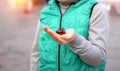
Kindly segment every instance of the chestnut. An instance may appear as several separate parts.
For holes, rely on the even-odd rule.
[[[65,32],[64,28],[59,28],[56,32],[56,33],[61,35],[64,34],[65,34]]]

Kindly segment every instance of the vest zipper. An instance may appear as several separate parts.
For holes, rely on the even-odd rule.
[[[60,27],[58,28],[62,28],[62,18],[63,16],[71,6],[71,3],[70,5],[62,15],[62,11],[59,4],[57,4],[59,8],[61,16],[60,17]],[[60,50],[61,45],[59,43],[58,46],[58,71],[62,71],[60,69],[60,52],[61,48]]]

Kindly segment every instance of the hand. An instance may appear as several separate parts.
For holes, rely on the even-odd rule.
[[[58,34],[50,29],[48,26],[45,26],[43,27],[47,34],[53,38],[51,39],[53,39],[59,44],[66,44],[73,40],[74,35],[75,33],[74,34],[74,29],[69,29],[64,32],[66,33],[62,35]]]

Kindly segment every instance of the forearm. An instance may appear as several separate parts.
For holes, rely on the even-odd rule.
[[[78,34],[75,34],[74,39],[73,41],[69,43],[70,46],[73,51],[74,52],[79,55],[82,60],[86,63],[92,66],[98,66],[103,62],[104,56],[105,53],[100,52],[103,50],[100,49],[101,47],[91,43],[84,38]]]

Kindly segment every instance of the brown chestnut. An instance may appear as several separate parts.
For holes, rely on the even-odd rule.
[[[64,34],[65,34],[65,32],[64,28],[61,28],[57,30],[56,33],[61,35]]]

